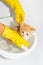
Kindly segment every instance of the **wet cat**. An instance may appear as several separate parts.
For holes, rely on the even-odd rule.
[[[27,25],[27,24],[22,22],[22,23],[19,24],[21,25],[14,27],[13,31],[14,30],[16,31],[26,40],[28,40],[33,34],[36,29],[35,29],[29,25]]]
[[[25,40],[28,40],[30,37],[31,39],[31,37],[34,33],[36,29],[30,26],[31,25],[26,25],[28,24],[22,22],[22,24],[21,22],[19,26],[16,26],[12,29],[14,30],[20,34]],[[10,40],[6,41],[8,42],[8,46],[10,46],[11,42]]]

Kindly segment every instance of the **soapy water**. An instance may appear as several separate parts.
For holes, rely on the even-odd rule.
[[[0,49],[4,50],[5,51],[13,53],[17,53],[24,52],[24,50],[18,48],[11,42],[9,45],[8,40],[4,39],[0,36]],[[27,49],[30,49],[34,42],[34,35],[29,39],[30,43],[30,47]],[[32,40],[32,41],[31,42],[31,40]]]
[[[6,40],[1,37],[0,38],[0,49],[4,50],[4,51],[16,53],[17,51],[17,53],[23,51],[21,50],[14,45],[12,44],[14,43],[10,43],[10,44],[6,41],[8,40]]]

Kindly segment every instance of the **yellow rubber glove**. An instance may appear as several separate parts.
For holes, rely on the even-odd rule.
[[[15,31],[14,31],[8,27],[4,25],[4,30],[2,35],[3,37],[8,39],[12,41],[17,47],[25,49],[24,48],[24,47],[28,48],[30,45],[30,43],[28,42],[23,38]]]
[[[5,4],[6,3],[14,10],[15,14],[16,22],[20,24],[20,22],[23,22],[24,20],[25,15],[23,9],[20,4],[18,0],[4,0]]]

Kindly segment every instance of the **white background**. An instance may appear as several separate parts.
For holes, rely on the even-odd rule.
[[[26,14],[26,18],[25,16],[26,23],[27,23],[37,28],[38,29],[37,32],[37,37],[38,41],[37,39],[37,44],[35,50],[31,53],[28,55],[21,58],[19,58],[16,60],[10,60],[4,59],[4,58],[0,56],[0,65],[43,65],[43,0],[19,0],[24,9],[24,10]],[[4,9],[4,8],[3,7],[3,9]],[[5,11],[6,11],[6,10],[5,9]]]

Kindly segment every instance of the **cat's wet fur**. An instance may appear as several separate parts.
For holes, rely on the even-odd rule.
[[[26,23],[21,22],[19,26],[14,27],[14,30],[18,32],[25,40],[28,40],[32,35],[35,31],[36,29],[32,27],[31,26],[26,24]]]

